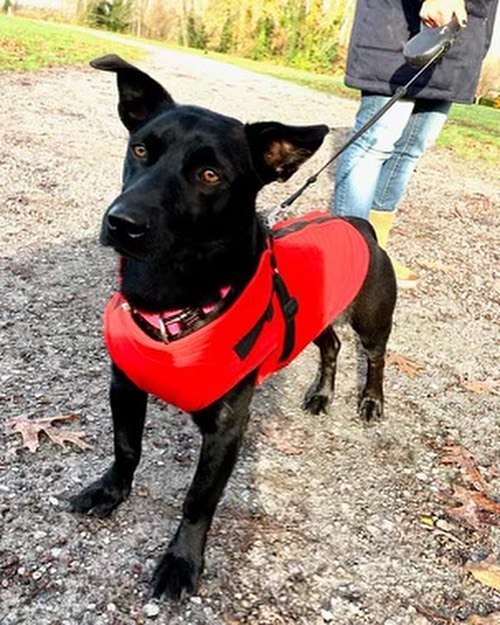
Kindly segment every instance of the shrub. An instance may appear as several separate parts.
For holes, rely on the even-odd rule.
[[[133,10],[133,4],[132,0],[99,0],[90,4],[87,10],[86,22],[91,26],[101,28],[115,32],[123,32],[129,29],[132,22]]]

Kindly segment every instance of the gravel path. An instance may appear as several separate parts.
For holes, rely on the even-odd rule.
[[[499,556],[500,529],[483,515],[476,530],[450,514],[452,484],[467,485],[456,466],[440,463],[441,450],[449,438],[469,449],[491,489],[491,501],[500,495],[499,395],[499,179],[478,165],[457,162],[443,150],[432,150],[422,161],[401,210],[391,249],[422,273],[422,286],[400,295],[390,350],[417,363],[412,376],[394,362],[387,369],[385,422],[366,428],[356,418],[356,356],[351,334],[346,327],[333,415],[314,419],[300,410],[300,401],[316,362],[312,349],[257,390],[246,445],[215,520],[207,550],[207,568],[199,595],[179,605],[147,606],[147,582],[155,563],[179,519],[181,502],[197,457],[198,436],[187,415],[153,400],[150,405],[143,459],[132,494],[112,518],[104,521],[68,514],[66,498],[103,471],[111,457],[111,428],[107,404],[108,365],[99,330],[103,304],[116,285],[116,262],[112,253],[99,247],[96,236],[103,210],[118,189],[125,134],[115,114],[116,96],[113,76],[82,68],[26,74],[0,74],[2,153],[0,157],[1,327],[1,421],[17,417],[40,418],[75,413],[79,422],[60,427],[82,431],[93,449],[81,452],[71,445],[58,446],[43,436],[36,454],[22,447],[18,436],[1,431],[0,482],[0,625],[130,625],[153,621],[161,625],[321,625],[452,625],[472,615],[500,611],[500,593],[475,580],[464,568],[465,562]],[[328,158],[334,144],[341,144],[357,104],[198,57],[152,48],[141,66],[155,75],[178,101],[196,103],[248,121],[271,119],[292,123],[327,123],[335,129],[321,153],[286,185],[274,185],[261,196],[261,206],[274,206]],[[295,206],[295,211],[328,206],[331,189],[330,171]],[[421,524],[425,516],[432,516],[440,527]]]

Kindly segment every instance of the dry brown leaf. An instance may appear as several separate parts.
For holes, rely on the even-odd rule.
[[[483,524],[479,509],[474,501],[470,498],[457,495],[456,489],[461,487],[456,487],[452,496],[459,505],[451,508],[448,511],[449,515],[461,521],[465,521],[470,526],[479,531],[483,530]]]
[[[23,445],[28,448],[31,452],[35,452],[39,445],[39,439],[38,441],[39,434],[42,429],[42,426],[35,423],[22,417],[9,419],[6,424],[6,431],[7,435],[15,433],[21,434]]]
[[[484,530],[484,524],[496,525],[500,523],[500,504],[490,499],[483,493],[471,490],[455,484],[452,497],[460,505],[449,510],[449,515],[465,521],[474,528],[479,531]]]
[[[465,565],[465,569],[469,572],[479,581],[483,584],[500,591],[500,565],[495,561],[490,559],[480,562],[470,562]]]
[[[465,622],[466,625],[500,625],[500,612],[495,612],[483,617],[478,615],[472,615],[467,618]]]
[[[396,365],[399,369],[405,373],[411,378],[418,374],[422,373],[425,369],[425,365],[409,358],[401,354],[395,352],[389,351],[386,355],[385,361],[387,365]]]
[[[473,491],[468,491],[468,495],[474,500],[477,506],[486,511],[498,516],[500,522],[500,503],[499,503],[488,498],[484,493],[480,493]]]
[[[50,417],[35,419],[29,419],[25,417],[19,417],[8,420],[6,426],[7,434],[12,434],[17,433],[21,435],[23,446],[27,447],[31,452],[35,452],[39,446],[40,435],[42,432],[46,434],[52,442],[63,445],[67,442],[71,443],[83,450],[92,448],[93,447],[81,439],[86,435],[83,431],[62,430],[52,425],[58,421],[73,421],[78,419],[77,415],[71,414]]]
[[[86,436],[84,431],[79,431],[63,430],[51,427],[44,430],[47,435],[51,440],[53,442],[64,446],[65,443],[71,443],[79,448],[83,450],[88,449],[92,449],[92,446],[84,441],[82,437]]]
[[[434,271],[441,271],[447,274],[455,274],[459,272],[456,266],[446,264],[439,261],[435,261],[424,259],[418,259],[418,264],[422,267],[426,269],[430,269]]]
[[[492,383],[482,381],[474,380],[469,380],[463,376],[459,376],[459,382],[462,387],[468,391],[475,393],[482,393],[497,394],[497,391],[495,387]]]
[[[481,473],[471,452],[463,446],[455,442],[451,442],[444,447],[443,452],[439,460],[445,464],[454,464],[458,466],[465,481],[470,484],[476,489],[481,492],[488,492],[489,486],[486,482]]]
[[[446,617],[437,614],[432,610],[424,606],[416,606],[417,611],[422,615],[426,617],[433,625],[452,625],[451,620]]]

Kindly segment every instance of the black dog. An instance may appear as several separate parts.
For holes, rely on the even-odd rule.
[[[263,257],[270,259],[274,304],[261,309],[263,314],[234,350],[242,361],[253,348],[256,339],[273,317],[284,318],[281,363],[290,358],[297,338],[294,317],[300,308],[276,264],[269,231],[256,214],[255,202],[258,191],[271,181],[288,179],[319,147],[328,130],[326,126],[292,127],[273,122],[246,124],[199,107],[176,105],[164,88],[144,73],[113,54],[93,61],[93,67],[117,73],[120,117],[130,134],[122,192],[107,210],[102,224],[101,243],[114,247],[121,256],[121,294],[108,313],[125,315],[151,345],[173,343],[180,337],[196,337],[217,322],[220,315],[230,311],[255,274]],[[179,598],[196,590],[202,566],[205,542],[215,509],[233,468],[247,422],[249,405],[259,374],[257,369],[248,372],[207,406],[197,395],[211,390],[201,377],[189,389],[194,403],[186,402],[204,438],[198,467],[184,503],[181,524],[153,575],[153,595]],[[365,350],[368,364],[366,385],[361,394],[359,413],[365,421],[381,417],[383,409],[383,373],[385,349],[391,327],[396,295],[394,272],[386,253],[378,247],[372,228],[362,220],[339,220],[322,216],[314,222],[340,222],[364,242],[367,268],[358,292],[347,308],[347,315]],[[70,500],[74,511],[106,516],[128,496],[139,459],[149,385],[132,380],[115,361],[113,365],[110,397],[114,428],[115,461],[103,476]],[[312,338],[321,351],[319,374],[306,396],[305,408],[314,414],[327,411],[332,401],[337,353],[341,345],[329,321]],[[173,322],[158,315],[159,311],[176,309]],[[314,299],[317,276],[310,275],[308,287]],[[216,370],[212,376],[214,385],[220,379]]]

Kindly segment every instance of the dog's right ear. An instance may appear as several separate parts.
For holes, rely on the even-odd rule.
[[[163,108],[167,108],[174,105],[173,99],[163,87],[148,75],[115,54],[110,54],[95,59],[90,62],[91,67],[101,70],[113,72],[117,74],[119,97],[118,111],[120,118],[127,129],[131,131],[152,117]]]

